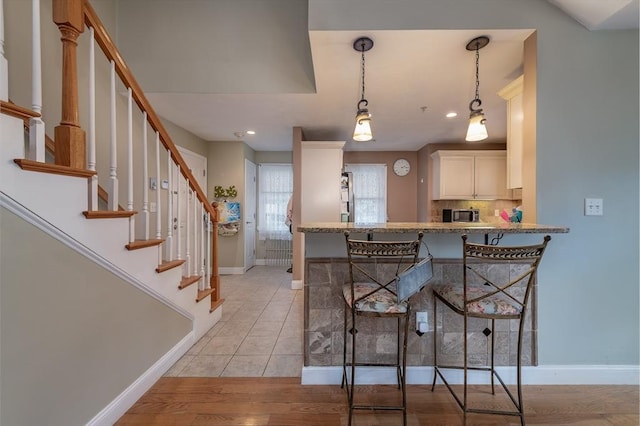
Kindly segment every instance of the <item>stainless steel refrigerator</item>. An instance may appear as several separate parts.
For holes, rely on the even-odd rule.
[[[341,222],[354,222],[354,211],[355,205],[354,205],[353,182],[353,174],[350,172],[343,172],[341,176],[340,194],[341,206]]]

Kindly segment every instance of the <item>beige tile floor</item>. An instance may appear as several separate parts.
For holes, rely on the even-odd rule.
[[[185,377],[300,377],[303,363],[303,290],[291,290],[291,274],[286,272],[287,266],[255,266],[242,275],[229,275],[221,276],[221,295],[225,300],[222,310],[222,319],[213,327],[167,372],[166,376]]]

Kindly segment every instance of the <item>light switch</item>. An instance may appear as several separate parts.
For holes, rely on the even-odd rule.
[[[421,337],[424,333],[428,332],[429,327],[428,326],[428,313],[426,312],[416,312],[416,333]]]
[[[603,216],[603,199],[597,198],[585,198],[584,208],[585,210],[585,216]]]

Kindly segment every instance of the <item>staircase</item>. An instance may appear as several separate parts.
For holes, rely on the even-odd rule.
[[[12,2],[9,8],[0,1],[0,192],[0,214],[13,213],[129,284],[176,313],[167,320],[179,323],[186,318],[191,324],[190,330],[168,340],[169,350],[161,356],[136,357],[140,350],[128,355],[133,364],[143,366],[137,377],[120,373],[117,368],[104,371],[103,384],[118,376],[107,393],[85,401],[82,410],[64,398],[64,392],[47,398],[58,398],[58,406],[69,403],[71,412],[66,412],[60,423],[81,421],[90,424],[111,424],[182,355],[221,318],[223,302],[221,298],[217,259],[217,231],[218,212],[210,203],[119,53],[90,3],[84,0],[33,1],[33,76],[31,108],[13,104],[8,98],[13,89],[10,76],[11,57],[5,57],[5,40],[14,44],[20,34],[4,34],[4,9],[10,9],[9,19],[18,19],[20,9],[29,2]],[[51,133],[55,117],[43,117],[40,39],[49,40],[57,26],[55,38],[62,41],[62,109],[59,123]],[[4,406],[15,403],[3,376],[0,421],[38,421],[26,407],[24,412]],[[79,48],[88,50],[88,62],[90,89],[78,91],[77,61]],[[106,117],[95,116],[101,93],[95,86],[108,88],[110,110]],[[169,323],[140,329],[141,335],[161,340]],[[99,63],[94,56],[100,49],[107,61],[110,81],[103,81]],[[98,384],[79,378],[70,379],[70,386],[92,388]],[[53,23],[39,24],[40,5],[53,16]],[[86,110],[80,110],[78,97],[88,97]],[[57,424],[51,412],[45,415],[48,424]],[[158,177],[155,189],[149,187],[150,177]],[[3,354],[2,368],[13,368],[8,362]],[[70,362],[84,363],[83,359],[74,360],[70,349]],[[40,402],[32,395],[31,408]],[[55,84],[46,75],[44,85]],[[81,121],[89,124],[86,130],[80,126]],[[110,315],[118,316],[117,305]],[[107,364],[118,357],[109,358],[105,353]],[[30,259],[37,268],[38,258]],[[3,317],[3,332],[8,320]]]

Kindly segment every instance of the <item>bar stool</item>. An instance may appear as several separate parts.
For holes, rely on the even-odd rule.
[[[351,425],[354,410],[398,410],[403,412],[403,424],[406,425],[406,355],[408,328],[411,311],[411,307],[408,299],[423,288],[432,275],[431,254],[427,255],[422,261],[418,261],[423,234],[419,233],[417,239],[410,241],[375,241],[353,240],[349,238],[349,233],[345,231],[349,269],[349,280],[343,287],[343,294],[345,305],[343,335],[343,370],[342,387],[346,387],[349,406],[348,424]],[[397,351],[394,363],[372,362],[357,362],[357,322],[359,317],[397,318]],[[401,405],[363,405],[354,403],[354,394],[356,378],[356,367],[396,367],[398,385],[402,399]],[[351,335],[351,361],[347,361],[348,328]],[[347,327],[350,312],[351,328]]]
[[[432,287],[434,298],[434,318],[439,301],[457,314],[463,316],[463,366],[447,366],[438,364],[437,329],[434,333],[434,375],[432,387],[433,392],[438,376],[442,380],[462,410],[465,424],[467,419],[467,413],[493,414],[518,416],[522,425],[525,425],[521,383],[521,362],[524,321],[532,287],[535,281],[536,272],[550,237],[546,235],[541,244],[524,246],[506,247],[468,243],[467,236],[463,234],[463,271],[462,282],[436,284]],[[494,368],[495,320],[518,320],[517,357],[517,398],[514,397]],[[467,395],[468,370],[488,371],[491,375],[491,393],[495,396],[494,375],[500,383],[515,407],[513,411],[469,407]],[[468,318],[482,318],[491,320],[491,341],[490,366],[468,366]],[[444,369],[454,369],[463,370],[463,394],[462,398],[453,390],[443,375]],[[526,265],[524,271],[518,270],[516,278],[511,278],[511,272],[490,274],[486,263],[508,264],[512,262]]]

